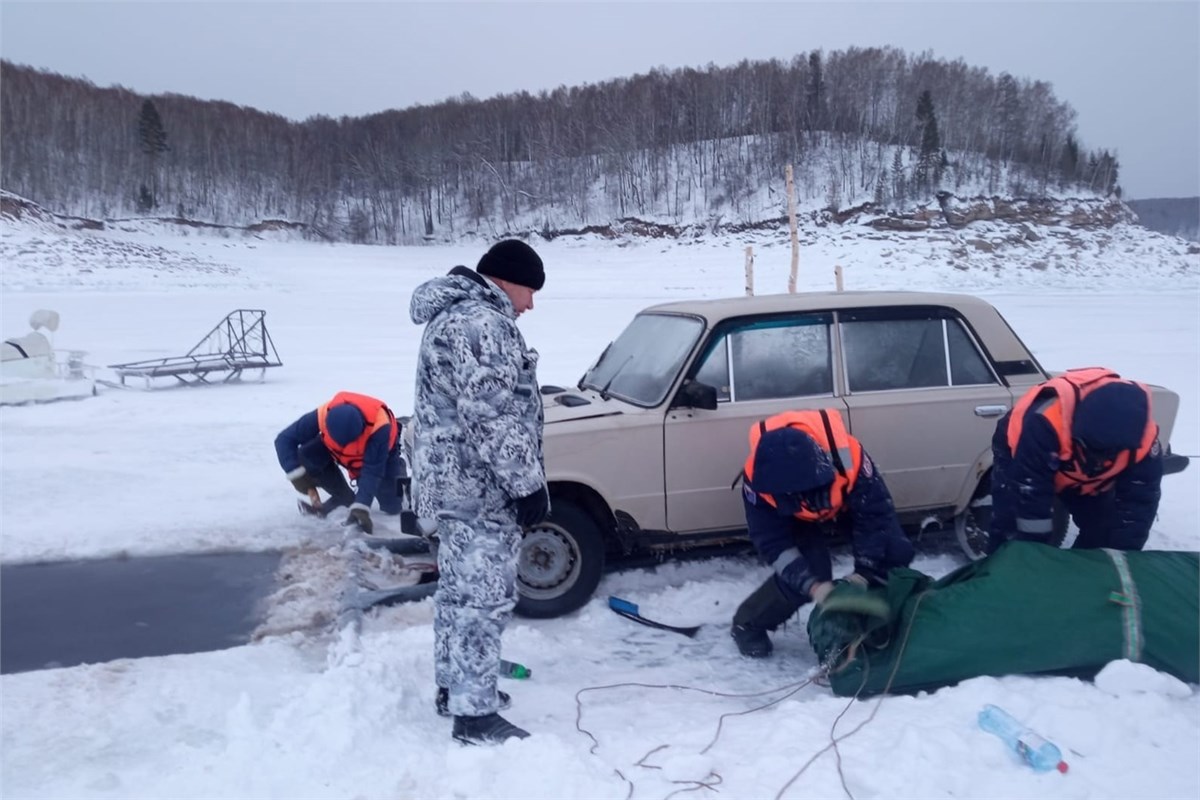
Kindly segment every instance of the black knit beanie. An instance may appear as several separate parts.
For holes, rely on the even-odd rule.
[[[533,248],[518,239],[507,239],[499,242],[490,248],[481,258],[476,268],[477,273],[494,277],[535,290],[540,290],[546,280],[542,261]]]

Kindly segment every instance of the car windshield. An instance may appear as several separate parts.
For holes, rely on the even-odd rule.
[[[608,346],[598,361],[584,376],[579,385],[583,388],[596,390],[606,397],[613,396],[641,406],[654,406],[662,401],[703,331],[704,324],[699,318],[655,313],[638,314],[617,339]]]

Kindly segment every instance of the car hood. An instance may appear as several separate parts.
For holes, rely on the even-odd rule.
[[[562,392],[543,395],[545,425],[552,425],[558,423],[610,416],[639,411],[643,409],[615,398],[604,399],[594,390],[583,390],[569,389]]]

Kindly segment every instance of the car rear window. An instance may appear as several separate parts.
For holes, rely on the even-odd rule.
[[[864,312],[843,312],[839,316],[849,392],[883,391],[997,383],[996,377],[974,341],[960,321],[944,309],[892,311],[893,317],[883,310],[874,309]]]

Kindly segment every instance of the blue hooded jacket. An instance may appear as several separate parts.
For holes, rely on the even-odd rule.
[[[275,446],[280,466],[289,474],[303,465],[312,472],[331,462],[331,456],[321,439],[317,411],[313,410],[302,416],[278,434],[275,440]],[[395,448],[389,448],[390,431],[385,427],[373,433],[366,443],[362,468],[356,482],[355,502],[370,507],[382,482],[391,470],[393,478],[398,473],[391,465]],[[330,436],[340,444],[345,444],[360,436],[365,426],[365,420],[357,408],[347,403],[330,409],[326,417],[326,423]]]
[[[1012,412],[999,420],[993,440],[993,534],[1001,539],[1014,538],[1045,541],[1053,530],[1053,505],[1056,494],[1055,476],[1060,467],[1058,434],[1036,405],[1027,410],[1015,451],[1008,449],[1008,432]],[[1077,404],[1072,420],[1072,438],[1076,441],[1075,456],[1110,457],[1120,450],[1136,450],[1140,443],[1150,411],[1146,392],[1133,383],[1121,382],[1100,386]],[[1120,473],[1109,490],[1114,492],[1115,512],[1110,515],[1109,545],[1123,549],[1140,549],[1146,540],[1160,501],[1163,461],[1161,445],[1156,441],[1149,454]],[[1064,490],[1064,500],[1071,504],[1081,497],[1076,490]]]
[[[795,428],[781,428],[762,435],[755,453],[753,481],[744,483],[743,498],[749,537],[763,561],[773,565],[797,544],[797,535],[813,537],[820,547],[825,535],[820,524],[804,522],[793,516],[798,507],[787,495],[831,484],[835,474],[830,455],[807,434]],[[913,557],[913,547],[901,528],[890,492],[864,448],[857,479],[834,522],[840,529],[849,529],[857,571],[882,576],[890,567],[907,565]],[[831,580],[824,566],[814,573],[808,559],[801,555],[797,565],[790,568],[787,583],[802,596],[813,581]],[[772,507],[759,493],[771,494],[777,503]]]

